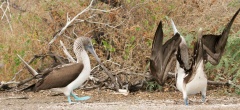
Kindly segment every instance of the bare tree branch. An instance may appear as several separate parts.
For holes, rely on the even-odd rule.
[[[65,46],[61,40],[60,39],[60,43],[66,56],[67,56],[68,61],[72,63],[76,63],[76,62],[67,50]]]
[[[10,22],[9,17],[11,18],[11,15],[9,5],[9,0],[7,0],[1,3],[3,4],[0,5],[1,11],[2,9],[3,14],[1,18],[2,21],[4,17],[5,17],[9,25],[11,32],[13,32],[12,26]],[[3,8],[4,4],[6,4],[6,8],[5,9]],[[9,16],[5,13],[9,12]]]
[[[58,32],[57,31],[57,35],[56,33],[53,38],[49,43],[50,46],[54,41],[55,41],[58,36],[62,35],[62,34],[75,20],[78,23],[83,22],[87,22],[91,23],[104,25],[112,28],[115,28],[121,25],[122,24],[124,23],[122,22],[119,24],[115,26],[110,25],[112,24],[107,23],[95,22],[87,20],[88,19],[94,18],[94,16],[97,16],[95,14],[87,18],[86,20],[78,19],[77,18],[84,13],[91,10],[92,11],[98,11],[106,13],[119,9],[121,7],[114,8],[110,10],[106,10],[96,9],[92,8],[93,2],[95,0],[91,0],[91,1],[88,7],[87,7],[71,19],[70,18],[68,15],[68,12],[67,15],[67,22],[65,26]]]
[[[63,27],[59,33],[55,35],[53,39],[49,42],[49,46],[50,45],[55,41],[57,37],[61,35],[67,28],[76,18],[77,20],[77,17],[86,12],[89,11],[92,6],[94,0],[91,0],[90,5],[81,12],[79,13],[72,19],[69,21],[68,19],[66,25]]]

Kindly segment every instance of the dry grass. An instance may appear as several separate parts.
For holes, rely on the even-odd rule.
[[[183,36],[185,36],[189,44],[191,44],[197,30],[201,27],[203,28],[205,34],[210,33],[219,34],[229,20],[240,6],[239,0],[226,0],[222,1],[212,0],[197,0],[187,1],[183,0],[177,1],[173,0],[167,1],[145,0],[122,0],[122,7],[109,13],[107,13],[96,11],[90,11],[80,16],[79,19],[87,19],[88,21],[76,24],[72,27],[68,28],[66,32],[53,43],[52,47],[52,51],[59,55],[64,56],[59,44],[59,40],[63,41],[70,51],[72,51],[72,41],[77,37],[73,35],[73,30],[80,36],[92,36],[101,40],[96,40],[95,44],[95,48],[100,58],[104,61],[109,58],[114,62],[119,64],[122,66],[118,66],[109,64],[108,67],[111,71],[117,72],[124,69],[124,70],[138,73],[144,73],[148,71],[147,66],[147,61],[150,54],[152,40],[157,24],[161,19],[164,23],[164,32],[166,37],[172,37],[173,33],[170,25],[169,18],[173,18],[179,30]],[[33,55],[38,54],[46,53],[50,50],[48,44],[54,34],[65,25],[67,13],[72,18],[78,13],[89,5],[89,1],[79,0],[60,0],[56,1],[52,0],[23,0],[19,1],[11,1],[11,3],[26,11],[22,11],[17,8],[10,7],[11,11],[11,24],[13,28],[13,32],[11,32],[5,18],[0,23],[2,28],[0,31],[0,55],[5,65],[4,68],[0,69],[0,81],[7,81],[11,79],[15,73],[23,67],[16,55],[19,54],[27,60],[31,59]],[[240,19],[238,15],[233,25],[230,35],[230,39],[239,39],[240,31]],[[41,64],[40,60],[33,62],[32,67],[42,69],[51,64],[51,60],[45,59]],[[98,2],[93,7],[107,10],[112,8],[109,5]],[[217,75],[209,73],[218,71],[209,65],[208,74],[211,75],[211,79],[214,79]],[[17,80],[28,77],[25,69],[24,72],[17,76]],[[97,36],[98,32],[104,32],[103,36]],[[93,20],[87,18],[91,15],[95,15]],[[96,61],[92,60],[92,66],[96,65]],[[227,80],[231,76],[224,75]],[[110,24],[108,25],[98,24],[100,23]],[[99,22],[97,23],[90,23],[92,22]],[[114,28],[110,26],[116,26]],[[239,47],[239,44],[235,45]]]

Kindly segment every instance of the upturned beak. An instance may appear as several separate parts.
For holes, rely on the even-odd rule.
[[[101,62],[94,49],[93,46],[87,46],[87,48],[86,48],[96,59],[99,64],[101,64]]]

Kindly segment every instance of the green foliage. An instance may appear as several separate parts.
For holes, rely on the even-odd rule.
[[[140,31],[140,27],[136,27],[136,31]]]
[[[112,52],[115,52],[115,48],[114,47],[113,48],[111,44],[104,40],[102,40],[103,44],[105,50]]]
[[[240,89],[236,89],[235,92],[237,95],[240,95]]]
[[[233,7],[237,7],[239,4],[239,0],[234,0],[230,2],[229,1],[228,6]]]
[[[130,39],[129,43],[127,45],[126,43],[125,51],[124,58],[126,61],[129,57],[130,53],[133,49],[135,46],[134,42],[136,39],[135,35],[134,37],[133,35]]]
[[[151,81],[147,82],[147,84],[146,90],[147,90],[151,92],[155,91],[156,90],[162,91],[160,90],[162,90],[162,86],[160,85],[155,81]]]
[[[153,40],[148,39],[147,42],[148,47],[151,47],[152,45]]]
[[[186,34],[188,35],[184,35],[184,37],[186,41],[189,48],[193,48],[195,46],[191,44],[193,43],[191,42],[195,42],[196,38],[196,35],[190,34]]]
[[[175,5],[171,4],[168,6],[169,10],[171,10],[175,9]]]
[[[25,55],[25,51],[23,50],[19,52],[15,51],[14,50],[15,55],[14,58],[15,66],[19,66],[21,62],[21,61],[17,56],[16,54],[20,54],[18,55],[23,56]]]
[[[4,45],[0,44],[0,51],[3,51]]]

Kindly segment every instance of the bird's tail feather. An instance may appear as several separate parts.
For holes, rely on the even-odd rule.
[[[34,90],[35,84],[33,84],[29,86],[18,91],[34,91],[33,88]]]
[[[172,19],[171,18],[171,23],[174,33],[174,34],[178,33],[178,31]]]
[[[67,88],[65,87],[61,88],[54,88],[50,89],[51,91],[56,92],[64,93],[67,97],[69,94],[67,94]]]
[[[35,76],[36,75],[38,75],[38,72],[35,70],[25,61],[17,54],[17,55],[20,59],[26,66],[28,70],[31,74]]]

